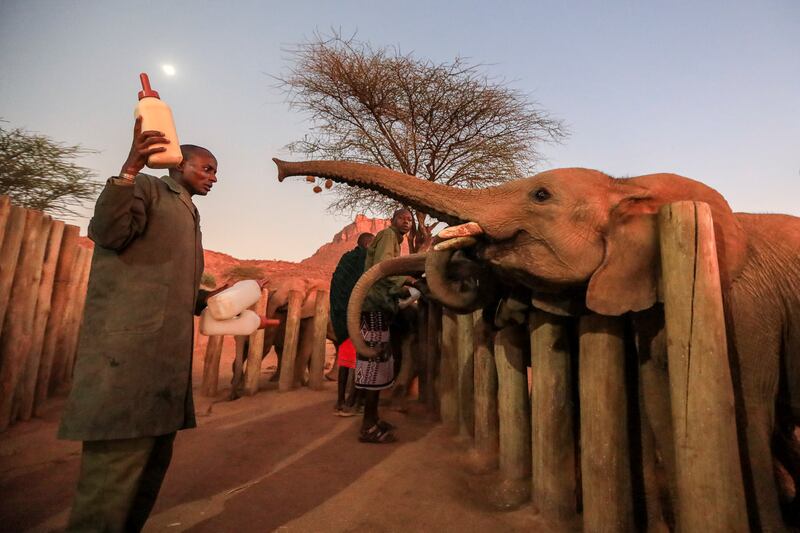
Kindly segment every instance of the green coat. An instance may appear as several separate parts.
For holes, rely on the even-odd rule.
[[[368,312],[380,311],[392,315],[398,313],[398,304],[397,299],[401,294],[407,276],[390,276],[382,278],[373,285],[367,295],[363,307],[363,311]],[[365,272],[378,263],[382,261],[395,258],[401,256],[401,246],[404,238],[395,227],[390,226],[377,233],[368,247],[364,267]]]
[[[156,436],[195,426],[191,381],[193,341],[193,315],[199,300],[206,299],[197,292],[204,266],[199,216],[188,192],[168,176],[161,178],[139,174],[134,186],[110,179],[98,199],[88,232],[95,245],[72,388],[61,422],[58,437],[75,440],[104,440]]]

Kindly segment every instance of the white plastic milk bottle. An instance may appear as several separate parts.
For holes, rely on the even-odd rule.
[[[150,87],[149,79],[146,73],[140,73],[140,79],[143,90],[138,93],[139,101],[134,112],[135,118],[142,117],[142,131],[152,130],[162,132],[171,143],[152,145],[166,147],[165,151],[152,154],[148,157],[147,166],[154,169],[176,167],[182,160],[182,156],[171,109],[159,98],[159,94]]]
[[[258,283],[254,280],[242,280],[225,290],[209,298],[207,302],[207,306],[211,316],[217,320],[225,320],[230,319],[238,315],[258,301],[261,295],[261,289]]]
[[[251,335],[258,329],[261,324],[261,319],[253,310],[246,309],[237,316],[226,320],[218,320],[214,319],[210,312],[209,307],[201,313],[200,326],[200,332],[205,335],[209,336],[216,335]]]

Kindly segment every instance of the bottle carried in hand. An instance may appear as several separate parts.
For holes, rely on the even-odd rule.
[[[142,131],[152,130],[162,132],[170,142],[166,144],[157,144],[153,146],[163,146],[167,150],[152,154],[148,157],[147,166],[153,169],[170,168],[177,166],[182,160],[182,156],[174,122],[170,108],[159,98],[159,94],[150,87],[149,79],[146,73],[140,73],[140,79],[143,90],[138,93],[139,101],[134,112],[135,118],[142,117]]]

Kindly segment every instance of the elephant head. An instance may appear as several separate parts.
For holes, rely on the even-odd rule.
[[[439,233],[444,238],[459,237],[454,246],[468,245],[467,254],[487,266],[506,283],[526,287],[543,302],[559,308],[559,295],[581,293],[585,297],[585,307],[600,314],[618,315],[651,307],[657,299],[659,258],[656,216],[661,205],[682,200],[696,200],[708,203],[712,209],[723,287],[735,279],[743,266],[747,244],[743,230],[722,196],[706,185],[674,174],[655,174],[631,178],[617,179],[595,170],[580,168],[555,169],[486,189],[458,189],[426,181],[381,167],[341,161],[284,162],[276,159],[281,182],[285,177],[313,175],[379,192],[454,226]],[[433,282],[439,272],[430,269],[426,274],[435,296],[444,301],[458,294],[438,294],[444,289]]]

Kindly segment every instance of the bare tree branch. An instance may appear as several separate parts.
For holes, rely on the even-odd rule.
[[[561,142],[567,135],[565,126],[502,80],[494,80],[482,73],[482,66],[457,57],[452,62],[438,63],[417,58],[392,47],[374,48],[369,44],[335,32],[330,36],[318,35],[288,51],[294,62],[285,75],[276,78],[292,107],[307,114],[313,130],[302,139],[287,146],[291,151],[312,158],[348,160],[380,165],[431,181],[464,188],[480,188],[495,185],[530,174],[542,159],[540,144]],[[336,186],[329,209],[334,212],[362,212],[386,216],[397,208],[397,203],[377,193],[357,188]],[[430,229],[424,214],[415,214],[417,236],[412,235],[412,242],[424,247],[430,242]]]

